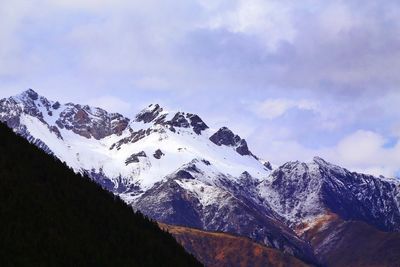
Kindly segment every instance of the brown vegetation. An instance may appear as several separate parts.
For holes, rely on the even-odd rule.
[[[335,267],[336,266],[357,267],[361,266],[366,267],[385,267],[400,266],[400,233],[396,232],[383,232],[363,222],[357,221],[345,221],[335,216],[330,216],[328,220],[323,220],[315,224],[315,226],[309,229],[304,233],[304,237],[310,241],[315,249],[315,252],[321,263],[325,266]]]
[[[284,267],[309,266],[291,255],[283,253],[275,249],[269,248],[254,242],[247,238],[235,236],[229,234],[214,232],[209,232],[183,227],[160,224],[161,228],[169,231],[186,250],[191,253],[200,261],[208,267],[220,267],[227,266],[232,267],[269,266]]]

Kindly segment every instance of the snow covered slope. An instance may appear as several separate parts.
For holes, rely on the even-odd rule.
[[[214,134],[202,120],[196,115],[179,112],[167,112],[157,105],[151,105],[136,116],[135,120],[130,120],[119,114],[110,114],[102,109],[72,104],[60,104],[39,96],[32,90],[28,90],[20,95],[6,99],[0,101],[0,119],[7,122],[10,127],[35,142],[43,141],[48,148],[46,151],[53,154],[75,170],[81,172],[88,172],[92,175],[102,180],[109,190],[122,193],[132,187],[139,187],[144,191],[183,165],[195,159],[203,159],[209,161],[223,174],[237,177],[245,171],[260,179],[267,177],[270,171],[255,157],[250,153],[241,155],[237,150],[241,147],[247,148],[246,142],[237,136],[228,136],[233,133],[227,130],[217,138],[227,138],[232,142],[226,145],[213,143],[210,139]]]
[[[298,229],[308,226],[333,213],[346,220],[357,220],[366,222],[384,231],[400,231],[400,184],[398,180],[355,173],[329,163],[316,156],[312,163],[289,162],[275,170],[268,179],[259,184],[260,195],[264,200],[274,211],[283,216],[286,222],[292,227]]]

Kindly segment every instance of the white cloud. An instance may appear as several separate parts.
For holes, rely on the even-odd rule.
[[[274,119],[278,118],[282,116],[287,112],[292,109],[306,110],[311,111],[317,111],[317,104],[309,100],[297,100],[285,99],[282,98],[278,99],[268,99],[260,103],[257,103],[253,109],[253,110],[259,117],[267,119]]]
[[[235,4],[233,8],[218,13],[210,18],[208,24],[212,28],[224,28],[235,33],[253,34],[260,37],[268,48],[272,50],[276,49],[280,42],[286,41],[291,42],[294,38],[296,33],[291,16],[293,9],[293,4],[288,1],[280,1],[272,0],[268,1],[258,0],[240,0],[235,2]]]
[[[255,147],[261,148],[267,160],[272,160],[272,162],[278,165],[282,164],[288,161],[298,160],[305,161],[311,161],[314,156],[321,156],[331,163],[339,165],[350,170],[377,176],[382,175],[388,177],[395,177],[400,169],[400,142],[398,141],[392,146],[386,146],[387,140],[381,135],[375,132],[362,130],[358,130],[344,137],[334,145],[318,148],[309,148],[289,138],[285,138],[285,134],[279,133],[278,135],[271,132],[266,132],[260,135],[260,138],[255,140]],[[266,143],[269,145],[261,145]]]
[[[368,173],[375,175],[382,175],[391,177],[395,176],[400,168],[400,143],[398,142],[393,146],[386,146],[387,140],[381,135],[375,132],[371,131],[358,130],[342,139],[335,147],[322,152],[328,158],[353,170]]]

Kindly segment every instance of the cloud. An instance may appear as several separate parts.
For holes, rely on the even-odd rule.
[[[290,139],[280,138],[276,138],[276,135],[263,135],[263,137],[268,139],[268,145],[263,146],[263,151],[265,151],[268,158],[274,159],[273,163],[279,165],[295,159],[301,159],[304,161],[311,161],[314,156],[320,156],[333,163],[342,166],[351,170],[378,176],[383,175],[387,177],[396,177],[400,169],[400,143],[398,138],[388,147],[388,141],[385,137],[373,131],[358,130],[344,137],[337,143],[331,146],[327,146],[319,148],[310,148]]]
[[[32,87],[52,99],[93,104],[124,113],[139,109],[147,103],[162,102],[174,108],[199,113],[206,119],[224,118],[215,122],[238,129],[256,146],[257,154],[273,161],[305,159],[318,154],[353,168],[381,170],[386,173],[392,173],[397,163],[395,149],[381,144],[392,138],[398,138],[400,115],[398,111],[400,79],[398,72],[400,68],[400,2],[393,0],[381,2],[370,0],[329,0],[325,1],[265,0],[132,1],[124,0],[36,1],[16,0],[2,3],[0,13],[0,96],[7,96]],[[346,142],[354,133],[362,142],[355,148],[356,140]],[[346,145],[354,150],[347,152]],[[364,151],[360,155],[353,151]]]
[[[308,100],[302,100],[280,99],[269,99],[262,102],[256,104],[254,110],[259,117],[269,119],[274,119],[278,118],[282,116],[287,112],[292,109],[306,110],[311,111],[317,111],[317,107],[315,103]]]
[[[223,28],[235,33],[239,33],[253,35],[261,35],[264,43],[269,49],[275,49],[278,47],[280,42],[289,42],[293,41],[295,34],[295,30],[290,17],[291,13],[291,4],[286,1],[241,0],[236,2],[235,7],[219,14],[209,20],[209,27],[213,29]]]
[[[390,177],[396,176],[400,167],[400,143],[397,139],[392,145],[388,146],[386,145],[388,141],[386,138],[381,135],[371,131],[358,130],[341,140],[335,148],[330,151],[325,152],[327,158],[330,158],[338,163],[349,167],[350,169],[364,172],[376,175],[384,175]]]

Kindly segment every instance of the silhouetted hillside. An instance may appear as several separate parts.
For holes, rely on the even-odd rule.
[[[104,191],[88,178],[77,175],[63,164],[16,135],[4,125],[0,123],[0,266],[201,266],[194,257],[186,253],[170,234],[160,230],[155,222],[151,222],[139,213],[135,213],[118,198]]]

